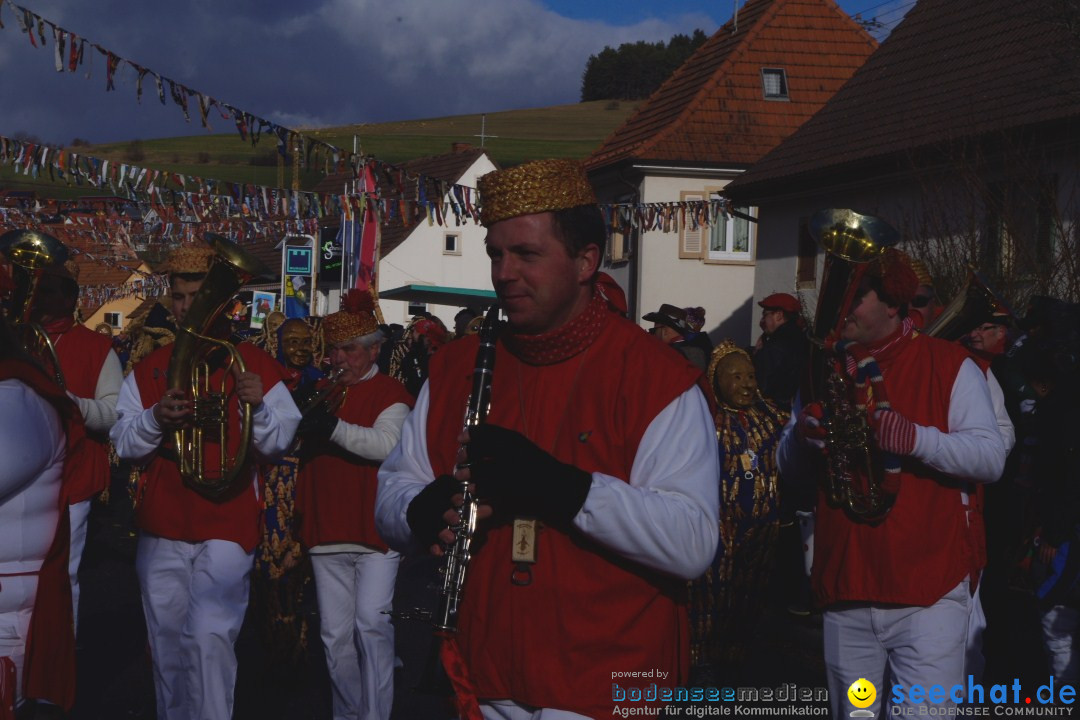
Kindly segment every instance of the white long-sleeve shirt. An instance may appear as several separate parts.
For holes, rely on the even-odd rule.
[[[117,403],[117,421],[110,431],[110,437],[120,458],[138,461],[146,459],[160,446],[163,437],[163,431],[153,414],[153,406],[144,408],[137,382],[134,373],[127,375],[121,387]],[[301,417],[289,391],[282,382],[277,382],[264,395],[262,403],[252,410],[252,438],[255,449],[262,458],[274,458],[284,453],[290,446]]]
[[[68,396],[78,405],[87,429],[92,432],[107,433],[116,422],[117,418],[116,408],[120,389],[124,378],[120,362],[114,351],[110,350],[106,356],[99,374],[93,398],[82,398],[68,392]]]
[[[410,411],[406,403],[396,403],[384,409],[369,428],[340,420],[329,439],[340,447],[358,456],[372,460],[381,461],[385,459],[400,440],[402,426]],[[370,379],[379,371],[377,366],[373,366],[361,379],[360,383]]]
[[[697,578],[713,561],[718,543],[719,480],[720,468],[714,422],[702,392],[695,386],[681,394],[653,419],[640,441],[628,481],[594,471],[586,500],[572,524],[586,536],[636,563],[685,579]],[[402,430],[401,441],[380,468],[375,520],[379,533],[392,548],[406,550],[413,542],[405,514],[410,502],[435,476],[428,456],[426,431],[430,391],[425,383]]]

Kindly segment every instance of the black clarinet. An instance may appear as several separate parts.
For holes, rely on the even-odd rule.
[[[438,607],[432,619],[436,631],[455,632],[457,628],[457,615],[471,555],[471,546],[476,527],[476,519],[478,503],[467,482],[462,482],[460,488],[463,499],[461,506],[456,508],[461,520],[451,528],[455,534],[454,542],[446,549],[444,564],[440,571],[443,575],[443,583],[439,593]],[[499,326],[499,307],[493,304],[488,311],[478,334],[480,342],[473,373],[472,389],[466,405],[463,428],[467,431],[485,422],[490,408],[492,383],[496,352],[496,343]]]

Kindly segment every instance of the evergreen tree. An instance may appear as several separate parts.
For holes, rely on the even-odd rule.
[[[667,44],[662,41],[654,43],[642,41],[621,44],[617,50],[607,46],[598,54],[590,56],[587,62],[582,82],[581,101],[605,99],[633,100],[646,98],[660,86],[707,38],[703,30],[697,29],[691,36],[676,34]]]

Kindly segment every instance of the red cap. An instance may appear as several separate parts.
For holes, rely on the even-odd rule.
[[[798,299],[791,295],[786,293],[775,293],[766,297],[762,300],[758,302],[759,306],[765,309],[776,309],[791,313],[797,313],[801,312],[801,305]]]

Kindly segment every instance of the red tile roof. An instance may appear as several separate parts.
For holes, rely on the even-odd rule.
[[[1032,0],[1020,4],[1010,0],[920,0],[871,58],[816,116],[727,188],[748,198],[766,191],[779,180],[807,184],[812,176],[829,170],[904,154],[961,137],[974,137],[1032,124],[1080,118],[1080,37],[1069,33],[1059,0]]]
[[[737,166],[751,165],[814,114],[874,51],[878,43],[831,0],[752,0],[731,20],[706,41],[586,162],[591,171],[626,159]],[[766,100],[763,95],[761,68],[783,68],[786,72],[790,101]]]

